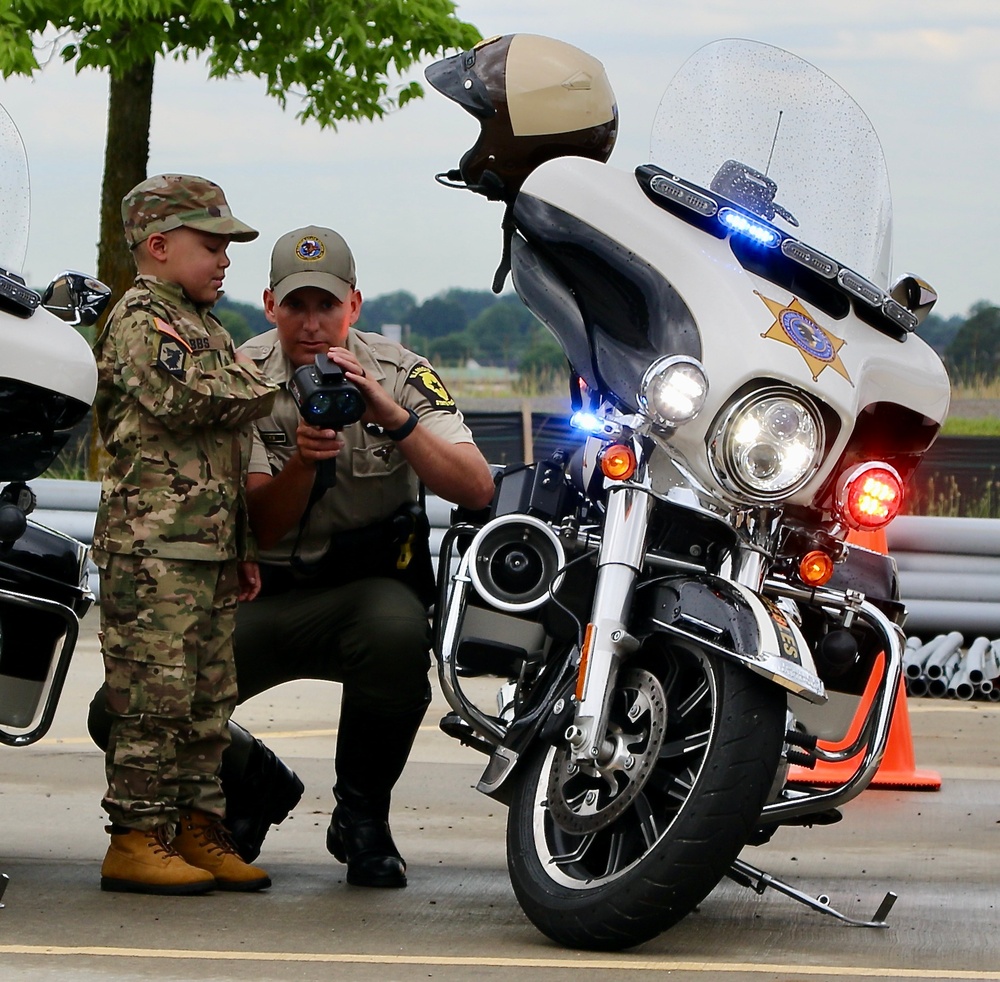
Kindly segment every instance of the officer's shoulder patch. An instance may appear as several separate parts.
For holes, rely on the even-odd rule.
[[[449,412],[456,412],[457,408],[454,400],[448,392],[444,384],[436,373],[430,366],[423,364],[417,364],[411,368],[407,376],[406,383],[415,387],[426,397],[434,409]]]
[[[173,376],[181,379],[185,378],[187,356],[190,350],[177,339],[167,336],[161,336],[157,356],[157,365]]]

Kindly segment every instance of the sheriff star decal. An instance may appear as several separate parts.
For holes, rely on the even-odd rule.
[[[457,408],[455,402],[436,373],[427,365],[416,365],[410,371],[406,379],[407,384],[414,385],[429,401],[435,409],[447,412],[456,412]]]
[[[852,381],[838,353],[846,342],[817,324],[798,300],[794,299],[787,306],[758,294],[760,298],[775,317],[775,323],[760,337],[772,339],[796,348],[804,359],[815,382],[826,367],[831,367],[853,386]]]

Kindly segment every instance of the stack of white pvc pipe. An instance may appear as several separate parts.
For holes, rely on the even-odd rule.
[[[990,640],[984,636],[976,637],[966,649],[962,633],[954,631],[947,634],[940,634],[925,642],[918,637],[907,637],[903,660],[904,674],[907,692],[912,696],[950,697],[964,700],[981,699],[1000,701],[1000,639]]]
[[[1000,519],[900,516],[887,527],[886,535],[889,552],[897,564],[901,597],[907,608],[906,631],[926,637],[958,630],[968,637],[983,635],[993,638],[1000,632]]]

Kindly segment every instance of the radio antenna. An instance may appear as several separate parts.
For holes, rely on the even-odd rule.
[[[777,123],[775,129],[774,134],[765,172],[765,176],[767,177],[774,152],[783,114],[783,110],[779,110]]]

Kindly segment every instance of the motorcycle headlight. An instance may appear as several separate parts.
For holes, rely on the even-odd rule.
[[[814,474],[820,463],[824,442],[824,432],[821,418],[813,405],[797,394],[786,391],[765,390],[748,396],[730,409],[710,445],[710,455],[714,471],[721,484],[729,490],[767,500],[785,497],[795,492]]]
[[[687,356],[670,356],[656,360],[644,373],[638,395],[639,409],[654,422],[665,427],[675,427],[691,421],[701,412],[708,392],[708,382],[703,365],[697,360]]]

